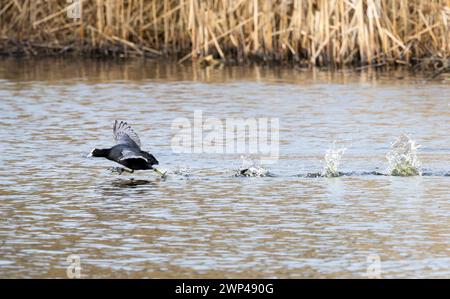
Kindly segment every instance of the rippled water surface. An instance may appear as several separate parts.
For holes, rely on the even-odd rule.
[[[429,277],[450,278],[450,145],[449,78],[444,76],[432,81],[399,71],[380,73],[366,70],[330,72],[258,67],[210,69],[140,61],[54,60],[20,60],[2,59],[0,63],[0,277],[66,277],[67,257],[72,254],[80,256],[82,277],[170,277],[250,277],[254,278],[365,277],[374,257],[380,257],[381,277]],[[272,177],[235,177],[235,171],[242,165],[241,154],[173,153],[170,142],[176,132],[171,128],[173,120],[182,116],[193,121],[194,110],[202,110],[204,118],[251,117],[275,117],[280,121],[280,157],[277,163],[265,166]],[[170,174],[163,180],[151,171],[118,176],[106,170],[114,164],[107,160],[85,158],[93,147],[107,147],[113,144],[111,128],[115,119],[127,120],[139,134],[145,149],[151,151]],[[388,147],[402,133],[406,133],[421,146],[418,153],[424,176],[400,177],[373,174],[386,172]],[[323,171],[323,155],[333,142],[347,148],[340,162],[340,170],[348,175],[331,178],[308,176]]]

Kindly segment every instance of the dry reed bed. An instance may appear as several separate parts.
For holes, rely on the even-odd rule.
[[[328,65],[409,63],[415,59],[434,57],[446,60],[450,55],[450,0],[259,0],[81,0],[82,7],[79,19],[67,16],[73,11],[66,0],[0,0],[0,52],[22,52],[26,54],[77,52],[130,55],[178,55],[180,62],[210,55],[228,62],[262,61],[291,62],[312,65]]]

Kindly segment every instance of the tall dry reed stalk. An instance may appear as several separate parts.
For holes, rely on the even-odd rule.
[[[57,52],[87,50],[108,54],[116,52],[133,55],[151,55],[174,54],[179,56],[181,61],[211,55],[229,61],[261,60],[266,61],[291,61],[319,65],[329,65],[397,63],[409,63],[411,59],[431,56],[450,57],[450,0],[224,0],[80,0],[82,4],[80,19],[67,16],[72,8],[66,0],[0,0],[0,43],[11,45],[22,45],[23,50],[32,54],[40,48],[53,49]],[[4,46],[2,52],[8,52],[8,48]]]

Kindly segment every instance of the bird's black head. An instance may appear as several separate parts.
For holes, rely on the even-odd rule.
[[[94,148],[90,153],[88,156],[89,157],[107,157],[109,153],[109,149],[100,149]]]

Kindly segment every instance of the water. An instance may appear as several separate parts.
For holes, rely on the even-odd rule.
[[[385,73],[344,71],[334,72],[259,67],[211,69],[139,61],[53,60],[4,60],[0,60],[0,179],[0,277],[66,277],[69,255],[79,255],[82,277],[156,277],[211,278],[215,277],[252,278],[366,277],[374,256],[380,258],[380,277],[423,277],[450,278],[450,192],[449,81],[445,76],[431,81],[399,71]],[[180,117],[193,119],[194,110],[202,110],[204,117],[277,117],[280,122],[280,157],[278,163],[267,165],[250,164],[272,174],[258,177],[236,176],[236,170],[243,166],[242,154],[173,153],[171,149],[172,121]],[[92,148],[112,146],[112,126],[115,119],[127,120],[139,135],[145,149],[153,153],[168,172],[166,179],[153,172],[116,176],[106,169],[116,165],[106,160],[85,158]],[[389,176],[387,155],[393,142],[404,133],[419,144],[416,157],[421,163],[422,176]],[[337,177],[322,177],[324,155],[334,140],[347,149],[340,159]]]

